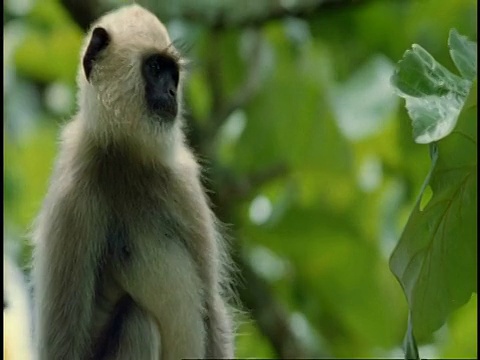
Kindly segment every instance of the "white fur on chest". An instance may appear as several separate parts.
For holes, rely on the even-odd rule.
[[[133,295],[133,300],[146,310],[155,320],[159,329],[162,347],[162,359],[174,359],[198,357],[205,353],[204,303],[203,288],[194,263],[180,239],[165,238],[160,235],[153,235],[138,236],[130,240],[135,243],[135,249],[132,253],[132,261],[128,261],[114,270],[117,280],[125,285],[125,291]]]

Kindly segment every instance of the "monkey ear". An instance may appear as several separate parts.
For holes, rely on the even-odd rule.
[[[83,59],[83,66],[87,80],[90,80],[90,75],[95,61],[98,55],[101,51],[107,47],[110,41],[110,37],[108,33],[103,27],[97,27],[93,30],[91,38]]]

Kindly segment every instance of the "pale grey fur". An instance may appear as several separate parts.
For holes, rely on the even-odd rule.
[[[111,41],[94,65],[88,82],[81,65],[78,74],[78,112],[62,131],[61,145],[49,189],[34,228],[34,274],[36,317],[36,344],[39,360],[72,359],[134,359],[233,358],[233,331],[225,294],[227,258],[224,244],[200,181],[200,171],[194,156],[185,144],[182,129],[181,110],[174,123],[164,123],[147,111],[140,62],[146,52],[175,52],[166,29],[154,15],[137,5],[130,5],[108,14],[98,20],[92,27],[102,26],[109,33]],[[91,30],[86,39],[82,55],[89,42]]]

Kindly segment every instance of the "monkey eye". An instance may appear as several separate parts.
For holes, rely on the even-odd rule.
[[[158,79],[168,74],[173,80],[176,86],[178,85],[179,77],[179,67],[176,61],[170,57],[166,55],[162,54],[155,54],[148,57],[145,61],[145,65],[148,71],[150,77]]]
[[[162,72],[162,67],[157,63],[155,62],[151,62],[153,63],[150,63],[148,67],[149,67],[150,73],[151,74],[153,78],[158,78],[162,76],[163,70]]]

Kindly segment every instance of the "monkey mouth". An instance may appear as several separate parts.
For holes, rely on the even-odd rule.
[[[152,98],[149,102],[149,98],[147,95],[147,101],[148,107],[152,114],[161,121],[168,122],[172,122],[176,118],[178,110],[177,108],[177,104],[176,100],[168,99],[164,98],[160,96],[161,97]]]

